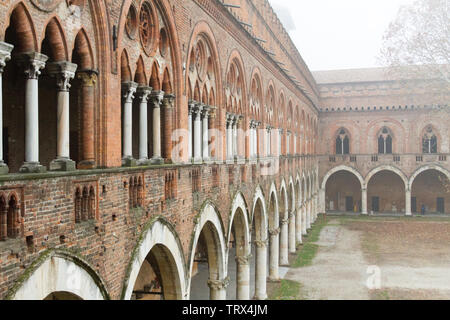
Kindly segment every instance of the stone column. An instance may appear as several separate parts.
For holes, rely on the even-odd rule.
[[[201,137],[202,128],[201,113],[202,115],[203,105],[201,104],[197,104],[194,110],[194,163],[202,163],[202,135]]]
[[[307,226],[306,226],[308,230],[311,229],[311,200],[308,200],[307,203],[306,207],[307,213]]]
[[[233,142],[232,144],[233,136],[232,128],[233,120],[233,115],[229,114],[227,116],[227,124],[226,122],[227,127],[226,132],[227,130],[227,137],[226,141],[227,147],[227,160],[232,160],[233,158]]]
[[[189,161],[192,161],[193,159],[193,115],[196,102],[192,101],[189,101],[188,108],[188,149]]]
[[[153,136],[153,156],[151,160],[151,164],[160,164],[165,163],[161,155],[161,107],[164,95],[164,91],[155,91],[150,95],[150,99],[153,110],[152,113],[153,117],[152,125],[153,132],[152,130]]]
[[[280,228],[275,228],[277,229],[269,230],[270,240],[269,265],[269,280],[272,281],[279,281],[279,238]]]
[[[175,108],[174,106],[175,98],[175,94],[165,94],[163,100],[163,104],[162,102],[163,110],[164,135],[163,156],[165,160],[171,163],[172,161],[172,149],[173,145],[172,142],[172,138],[174,127]]]
[[[139,159],[137,163],[139,165],[146,165],[149,163],[148,154],[148,98],[151,92],[152,88],[146,86],[142,86],[137,88],[137,93],[140,100],[139,111]]]
[[[362,211],[361,213],[364,215],[366,215],[368,214],[367,205],[367,190],[368,189],[364,188],[362,190],[362,199],[361,203]]]
[[[253,120],[250,120],[249,127],[249,159],[252,159],[253,157],[253,141],[254,143],[253,136]]]
[[[4,42],[0,42],[0,128],[3,128],[3,106],[2,83],[2,74],[7,61],[11,60],[11,53],[14,46]],[[3,130],[0,130],[0,174],[6,174],[10,171],[8,167],[4,161],[3,156]]]
[[[405,206],[405,214],[406,216],[410,216],[412,215],[411,206],[411,190],[407,189],[406,191]]]
[[[208,285],[210,289],[210,300],[226,300],[226,289],[228,286],[229,282],[229,278],[228,277],[223,280],[208,280]]]
[[[286,219],[282,219],[280,222],[281,226],[280,241],[280,265],[285,266],[289,265],[288,256],[288,218]]]
[[[236,289],[236,300],[250,300],[250,259],[251,255],[247,256],[236,256],[236,282],[237,280]]]
[[[277,129],[279,130],[278,143],[278,153],[280,157],[282,154],[282,141],[283,129]]]
[[[70,133],[69,110],[70,101],[69,97],[70,81],[74,78],[77,65],[66,61],[54,62],[47,65],[48,72],[51,76],[56,78],[57,91],[57,158],[50,163],[50,170],[55,171],[71,171],[75,170],[75,162],[70,159],[70,146],[69,137]]]
[[[123,82],[122,85],[122,95],[124,99],[123,114],[123,152],[122,165],[127,166],[135,166],[136,162],[132,154],[132,105],[134,97],[138,84],[134,82]]]
[[[83,70],[76,73],[77,78],[81,80],[81,86],[82,124],[82,133],[81,137],[82,143],[82,159],[78,164],[78,169],[90,169],[96,167],[95,154],[95,141],[94,137],[95,133],[95,117],[94,113],[95,97],[95,86],[98,74],[96,70]]]
[[[238,155],[238,142],[237,131],[238,117],[236,114],[233,118],[232,125],[232,157],[233,159],[237,159]]]
[[[295,226],[296,219],[295,214],[295,210],[293,210],[289,215],[289,225],[288,229],[289,233],[288,248],[290,253],[295,253],[296,251],[296,224]]]
[[[210,159],[209,152],[209,130],[208,126],[210,107],[206,105],[203,107],[202,114],[202,151],[203,161],[207,161]]]
[[[326,213],[325,195],[325,189],[320,189],[319,192],[319,213]],[[364,207],[364,204],[361,205]]]
[[[38,78],[48,59],[48,57],[40,53],[35,52],[20,54],[17,59],[24,72],[26,77],[25,92],[25,161],[19,171],[23,173],[34,173],[45,172],[46,168],[39,163],[39,118],[38,95]]]
[[[255,240],[255,271],[255,294],[254,299],[259,300],[265,300],[267,297],[266,281],[267,273],[267,241]]]
[[[303,235],[307,235],[307,217],[306,206],[306,202],[304,201],[301,209],[302,211],[302,222],[303,220],[302,227],[302,233]]]
[[[298,244],[302,244],[302,215],[301,208],[299,205],[296,210],[296,216],[295,220],[296,224],[295,229],[296,237],[296,241]]]

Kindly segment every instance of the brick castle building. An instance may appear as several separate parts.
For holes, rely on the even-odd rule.
[[[209,298],[266,299],[266,281],[278,281],[278,266],[288,264],[289,253],[294,253],[320,212],[336,211],[413,214],[424,206],[428,212],[450,213],[450,195],[448,191],[450,134],[449,130],[448,91],[429,89],[430,80],[390,78],[383,69],[310,72],[267,0],[244,1],[234,0],[104,0],[4,0],[0,8],[1,118],[3,126],[0,151],[0,299],[190,299],[194,290],[209,292]]]

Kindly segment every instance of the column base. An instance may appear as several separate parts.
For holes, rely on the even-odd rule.
[[[203,158],[199,157],[201,158],[194,158],[193,160],[193,164],[202,164],[203,162]]]
[[[151,164],[156,165],[164,164],[164,159],[160,157],[153,157],[150,161]]]
[[[9,167],[5,164],[3,160],[1,161],[0,162],[0,175],[4,175],[9,173]]]
[[[272,283],[280,283],[281,281],[282,280],[278,277],[279,278],[274,278],[268,277],[267,280],[267,282]]]
[[[96,166],[96,164],[94,160],[82,160],[82,161],[78,163],[77,168],[78,166],[78,169],[86,170],[95,168]]]
[[[56,159],[51,162],[49,166],[49,170],[52,171],[75,171],[76,169],[76,164],[73,160],[64,158],[59,158],[61,159]]]
[[[134,167],[138,164],[136,164],[136,159],[135,159],[131,157],[126,157],[128,158],[123,158],[122,161],[122,166],[125,167]]]
[[[253,300],[265,300],[269,297],[267,296],[269,295],[265,294],[261,296],[259,296],[255,295],[253,298]]]
[[[25,162],[21,167],[19,171],[21,173],[45,173],[47,170],[48,169],[44,166],[40,165],[40,163],[38,162]]]
[[[234,159],[226,159],[225,163],[226,161],[226,164],[234,164],[234,162],[235,164]]]
[[[136,164],[139,166],[146,166],[150,164],[150,160],[146,158],[147,159],[141,159],[137,160]]]

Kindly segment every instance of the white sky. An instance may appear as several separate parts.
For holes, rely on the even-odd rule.
[[[414,3],[414,0],[268,0],[278,15],[306,63],[312,71],[354,68],[376,67],[376,57],[380,50],[383,35],[390,22],[394,20],[401,5]]]

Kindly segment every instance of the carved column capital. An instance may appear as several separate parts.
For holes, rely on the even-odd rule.
[[[165,109],[169,108],[173,108],[174,107],[175,95],[173,94],[165,94],[163,98],[163,100],[162,104]]]
[[[152,105],[153,108],[160,108],[162,104],[164,96],[164,92],[162,91],[153,91],[150,96],[150,101]]]
[[[220,280],[208,280],[208,285],[211,289],[218,290],[222,290],[227,288],[229,283],[229,277],[224,278],[226,279]]]
[[[281,219],[280,223],[282,224],[280,225],[286,225],[288,223],[288,219]]]
[[[46,55],[36,52],[30,53],[22,53],[17,56],[17,60],[19,65],[23,70],[24,74],[25,74],[27,79],[37,79],[45,65],[48,59]]]
[[[243,256],[236,256],[235,259],[237,264],[242,265],[249,265],[250,263],[250,261],[252,256],[250,253],[249,255]]]
[[[5,42],[0,42],[0,73],[2,73],[6,64],[6,62],[10,60],[11,58],[11,53],[14,47],[14,46]]]
[[[66,61],[62,61],[60,62],[54,62],[47,64],[47,68],[50,75],[51,76],[56,78],[56,83],[59,91],[69,91],[70,87],[71,87],[70,82],[74,77],[77,66],[76,64]]]
[[[82,82],[82,86],[85,87],[92,87],[96,84],[98,72],[94,70],[79,70],[76,75],[78,80],[79,78]]]
[[[132,102],[134,98],[134,95],[136,92],[138,85],[136,82],[130,82],[132,81],[128,82],[123,82],[122,85],[122,95],[125,99],[125,102],[129,103],[133,103]]]
[[[150,94],[151,94],[152,90],[152,88],[147,86],[138,86],[136,92],[137,93],[139,98],[141,101],[142,102],[147,102]]]
[[[267,242],[269,241],[265,240],[255,240],[254,243],[257,248],[265,248],[267,246]]]
[[[280,232],[280,228],[277,228],[269,230],[269,234],[273,236],[275,236],[279,234]]]

